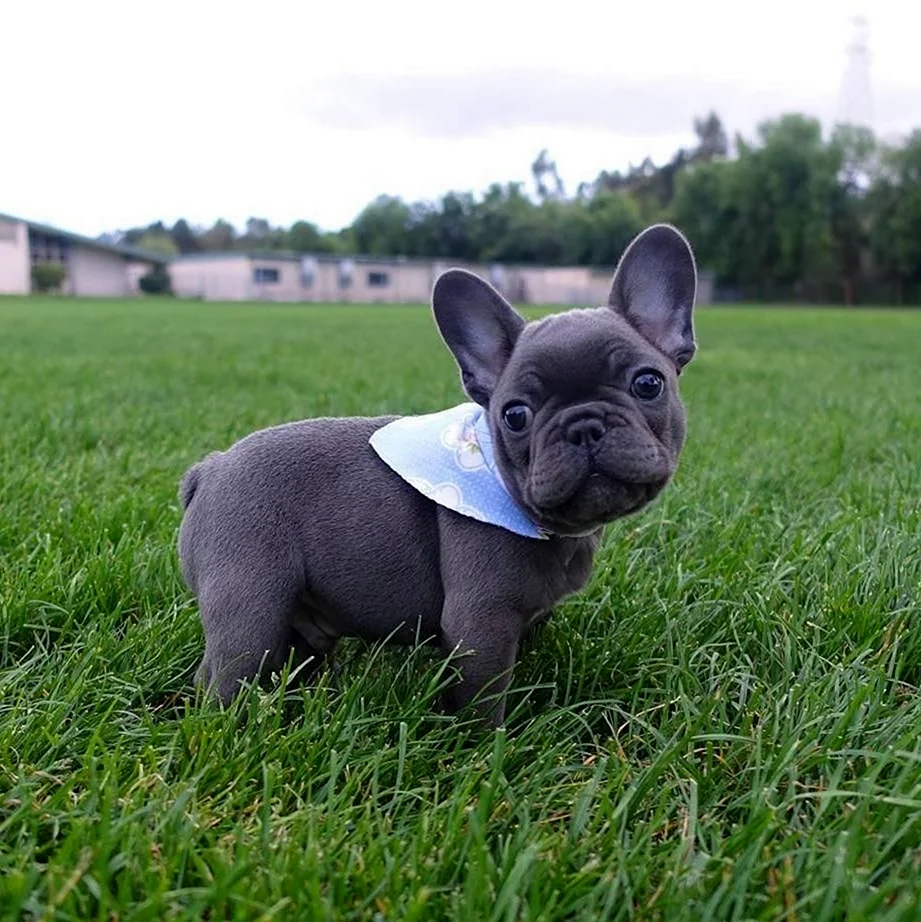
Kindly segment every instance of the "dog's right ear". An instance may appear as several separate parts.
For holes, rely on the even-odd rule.
[[[455,268],[443,272],[436,281],[433,290],[432,305],[436,323],[443,338],[460,368],[463,387],[472,400],[484,407],[488,407],[490,398],[526,322],[495,288],[471,272]]]
[[[697,288],[697,273],[695,260],[689,242],[679,230],[669,224],[657,224],[648,228],[637,236],[624,253],[616,270],[609,295],[609,305],[621,314],[643,336],[672,360],[678,373],[694,356],[697,350],[693,321],[693,312]]]

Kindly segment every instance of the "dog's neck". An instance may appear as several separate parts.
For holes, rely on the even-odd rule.
[[[420,416],[402,417],[378,429],[370,439],[371,446],[392,469],[414,488],[435,502],[458,513],[530,538],[546,540],[553,536],[532,520],[510,493],[496,464],[493,442],[484,410],[477,403],[465,403],[440,412]]]

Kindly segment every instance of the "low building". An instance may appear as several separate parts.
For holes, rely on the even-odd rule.
[[[29,294],[33,289],[32,269],[36,264],[47,262],[62,265],[64,272],[64,280],[59,290],[64,294],[99,297],[123,297],[138,293],[137,279],[154,265],[164,265],[169,258],[125,246],[113,245],[45,225],[0,213],[0,294]]]
[[[168,266],[173,290],[178,296],[214,301],[266,301],[375,303],[380,302],[407,303],[428,301],[432,284],[439,270],[439,264],[431,261],[362,257],[303,256],[279,252],[259,253],[231,251],[227,252],[191,254],[174,258]]]
[[[464,263],[457,261],[359,256],[301,255],[287,253],[233,251],[229,252],[190,254],[172,259],[168,267],[174,292],[179,296],[214,301],[262,301],[340,303],[428,303],[435,280],[446,269],[455,265],[471,270],[489,281],[515,304],[548,305],[598,305],[606,303],[613,270],[574,266],[561,267]],[[712,297],[712,277],[701,271],[698,303],[709,303]]]
[[[241,301],[245,300],[335,303],[423,303],[429,301],[434,281],[446,268],[462,266],[487,279],[515,303],[545,304],[604,303],[610,283],[610,273],[583,267],[559,267],[480,265],[455,261],[359,256],[302,255],[273,252],[231,252],[192,254],[172,259],[168,268],[176,295],[207,300]]]

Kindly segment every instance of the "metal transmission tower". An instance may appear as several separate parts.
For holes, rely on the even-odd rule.
[[[869,24],[864,15],[852,16],[853,35],[847,47],[847,61],[841,86],[838,111],[838,119],[839,123],[872,129],[874,120],[870,75]]]

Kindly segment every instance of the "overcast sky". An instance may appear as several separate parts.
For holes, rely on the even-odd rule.
[[[831,121],[837,116],[853,13],[868,13],[873,126],[886,136],[921,127],[921,70],[917,49],[921,25],[921,4],[879,0],[859,6],[847,0],[774,0],[770,3],[566,0],[538,15],[536,3],[502,0],[354,2],[327,0],[259,0],[232,9],[227,0],[158,0],[154,4],[101,0],[7,1],[0,16],[3,79],[0,88],[0,210],[87,234],[180,217],[208,226],[219,216],[241,226],[251,214],[284,225],[303,217],[331,230],[345,225],[379,192],[428,199],[451,189],[482,191],[491,181],[530,180],[530,163],[543,146],[557,162],[567,188],[650,155],[659,162],[693,139],[693,118],[715,108],[730,131],[750,135],[760,120],[795,108]]]

